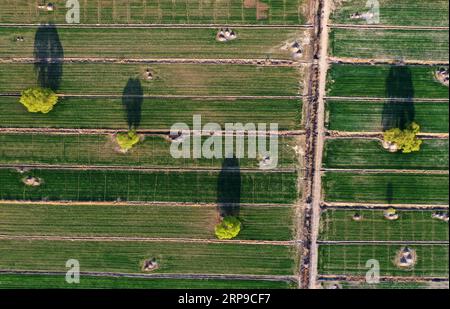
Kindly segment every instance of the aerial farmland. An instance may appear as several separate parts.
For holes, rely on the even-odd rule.
[[[0,288],[117,289],[448,289],[449,261],[448,209],[449,205],[449,51],[448,2],[443,0],[114,0],[1,0],[0,5],[0,225]]]

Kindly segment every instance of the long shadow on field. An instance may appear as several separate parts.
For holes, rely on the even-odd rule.
[[[238,158],[232,157],[234,158],[226,158],[223,163],[221,171],[219,175],[217,186],[217,206],[219,214],[223,217],[229,216],[233,216],[238,217],[240,212],[241,181],[241,176],[239,162]]]
[[[64,52],[56,26],[49,23],[49,25],[40,25],[36,32],[34,43],[34,65],[37,76],[38,84],[42,87],[51,89],[56,92],[59,89],[63,73],[63,66]]]
[[[141,120],[141,114],[143,99],[143,91],[141,83],[138,78],[130,78],[127,83],[123,91],[122,98],[122,103],[125,109],[127,122],[130,129],[136,129],[139,127]]]
[[[386,192],[386,201],[388,205],[391,205],[393,201],[393,187],[391,182],[389,182],[387,183]]]
[[[382,114],[382,127],[384,131],[395,128],[405,129],[415,119],[414,96],[414,90],[410,68],[406,66],[399,66],[393,65],[390,69],[389,74],[386,80],[386,94],[387,102],[384,104]],[[400,101],[397,99],[403,99]]]

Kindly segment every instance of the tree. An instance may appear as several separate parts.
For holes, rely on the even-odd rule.
[[[415,136],[420,132],[420,127],[416,122],[412,122],[406,129],[402,130],[398,128],[394,128],[384,132],[384,141],[395,144],[403,153],[409,153],[419,151],[422,141]]]
[[[26,107],[29,112],[35,113],[40,112],[45,114],[51,111],[56,103],[58,102],[58,97],[51,89],[36,87],[33,88],[30,88],[23,91],[21,95],[20,102]]]
[[[215,226],[215,234],[218,239],[231,239],[237,236],[239,233],[241,229],[241,223],[236,217],[230,216],[228,216],[223,218],[223,219],[220,223]]]
[[[135,130],[130,130],[130,131],[122,133],[118,133],[116,136],[116,140],[121,149],[126,152],[130,149],[140,141],[139,135],[137,134]]]

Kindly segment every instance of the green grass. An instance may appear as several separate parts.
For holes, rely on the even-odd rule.
[[[448,246],[442,245],[412,245],[408,247],[416,251],[417,257],[417,262],[413,269],[402,269],[397,267],[394,262],[397,252],[404,246],[398,245],[367,245],[321,245],[319,248],[319,274],[325,274],[346,275],[365,276],[370,267],[365,267],[366,262],[371,259],[376,259],[380,263],[380,276],[413,276],[424,277],[422,276],[448,277],[448,269],[449,265],[448,254]]]
[[[395,25],[418,26],[448,26],[449,21],[448,17],[449,9],[449,4],[447,0],[429,0],[425,1],[409,0],[378,0],[380,5],[380,25]],[[349,0],[347,1],[340,1],[341,3],[331,16],[333,23],[350,24],[368,24],[365,20],[350,19],[350,15],[356,12],[362,13],[368,11],[366,7],[367,0]]]
[[[80,24],[193,24],[284,24],[288,25],[303,24],[307,22],[305,13],[307,1],[299,0],[291,1],[275,1],[261,0],[260,3],[268,5],[268,10],[257,18],[256,7],[245,8],[242,0],[219,1],[183,0],[163,0],[157,1],[151,0],[135,1],[127,0],[125,1],[86,1],[80,2],[81,9]],[[65,7],[65,0],[53,0],[57,9],[53,12],[37,10],[35,0],[2,0],[0,6],[1,13],[0,23],[37,23],[47,21],[52,21],[56,23],[66,23],[65,16],[67,11]]]
[[[297,197],[296,183],[297,179],[297,173],[240,173],[240,183],[236,175],[231,178],[228,173],[210,172],[149,172],[127,171],[97,170],[55,170],[35,169],[22,174],[15,170],[0,169],[0,198],[8,200],[28,200],[39,201],[43,200],[56,201],[62,200],[81,201],[111,201],[172,202],[215,203],[219,200],[223,200],[244,203],[293,203]],[[28,176],[39,177],[43,182],[39,187],[26,186],[21,180]],[[240,195],[236,192],[236,188],[240,188]]]
[[[216,207],[202,206],[125,206],[103,205],[66,205],[62,206],[48,205],[36,205],[0,204],[0,234],[7,235],[47,235],[72,237],[76,236],[119,237],[187,238],[214,239],[214,227],[218,222],[218,212]],[[293,209],[289,207],[244,207],[239,208],[239,217],[242,223],[243,227],[237,239],[274,240],[291,240],[293,233]]]
[[[335,282],[323,281],[322,284],[325,288],[333,284],[339,284],[340,288],[347,289],[448,289],[449,287],[448,282],[441,282],[419,281],[410,282],[388,281],[381,281],[376,284],[370,284],[365,282],[351,281],[345,281]]]
[[[0,134],[0,163],[11,164],[59,164],[96,165],[147,167],[211,167],[220,168],[225,160],[214,158],[210,159],[204,158],[195,159],[173,158],[170,152],[171,144],[167,136],[157,135],[146,135],[143,141],[125,154],[116,150],[117,146],[112,135],[57,135],[35,134]],[[279,137],[278,144],[278,167],[284,167],[295,168],[298,164],[298,159],[294,150],[296,143],[296,138],[288,137]],[[239,167],[259,168],[259,162],[257,158],[246,158],[239,159]],[[249,139],[245,138],[244,143],[248,147]],[[225,148],[223,146],[222,157],[225,157]],[[268,146],[270,141],[266,140]],[[206,136],[203,141],[207,140]]]
[[[438,81],[434,76],[434,72],[439,68],[435,66],[409,66],[369,65],[360,65],[334,64],[331,68],[328,75],[327,90],[327,96],[334,96],[367,97],[392,98],[403,98],[407,97],[418,98],[449,98],[449,89]]]
[[[358,139],[352,139],[327,139],[325,146],[323,164],[325,168],[343,168],[366,169],[415,169],[438,170],[448,170],[449,166],[449,159],[448,154],[449,144],[448,140],[423,140],[420,151],[407,154],[399,152],[391,153],[385,150],[382,146],[380,140]]]
[[[407,60],[430,60],[446,62],[449,57],[448,45],[449,47],[449,31],[403,30],[345,29],[333,29],[330,33],[330,54],[337,57],[346,57],[372,59],[389,59],[394,60],[400,58]]]
[[[383,120],[388,120],[402,117],[401,111],[414,110],[414,119],[421,127],[421,132],[434,133],[445,133],[449,132],[449,102],[444,102],[440,103],[434,102],[414,102],[412,109],[411,103],[391,102],[393,103],[381,102],[365,102],[351,101],[327,100],[327,108],[328,120],[327,126],[329,130],[367,132],[379,132],[383,131]],[[391,108],[394,104],[400,106],[397,109]]]
[[[228,274],[293,275],[295,267],[294,254],[294,248],[286,246],[257,245],[215,244],[160,242],[115,242],[79,241],[44,241],[0,240],[0,250],[9,252],[0,256],[0,268],[5,269],[49,271],[67,271],[66,261],[70,259],[78,259],[82,271],[134,273],[142,273],[142,263],[148,258],[156,258],[159,268],[151,273],[197,273]]]
[[[290,53],[281,49],[286,42],[303,41],[307,30],[233,28],[237,35],[237,39],[226,43],[215,41],[218,29],[204,28],[119,28],[104,29],[96,28],[46,28],[31,28],[9,27],[0,29],[0,57],[4,58],[25,57],[34,57],[34,44],[42,42],[39,40],[35,41],[36,32],[42,39],[55,36],[55,40],[59,40],[62,46],[61,50],[66,58],[81,57],[130,58],[157,59],[179,58],[212,59],[264,59],[268,58],[283,59],[292,59]],[[16,36],[24,36],[24,42],[15,41]]]
[[[158,129],[169,130],[174,123],[187,123],[192,129],[193,115],[201,115],[203,124],[210,122],[219,123],[223,128],[225,123],[278,123],[280,130],[301,129],[301,119],[302,101],[294,99],[239,99],[235,100],[213,99],[203,99],[144,98],[141,105],[140,122],[139,129]],[[0,97],[0,109],[9,111],[0,115],[0,127],[39,127],[96,129],[94,128],[117,129],[128,129],[127,115],[121,98],[60,98],[59,102],[50,113],[46,114],[29,113],[24,106],[19,103],[19,97]]]
[[[289,67],[265,67],[249,65],[209,65],[187,64],[155,64],[147,65],[125,64],[109,64],[65,63],[62,68],[63,72],[58,92],[66,94],[90,95],[94,94],[113,95],[122,95],[125,87],[130,78],[139,78],[141,82],[143,95],[180,95],[203,96],[213,95],[220,96],[262,96],[266,95],[283,96],[291,96],[300,94],[298,79],[302,76],[297,68]],[[17,93],[29,87],[38,85],[33,64],[0,64],[0,93]],[[150,81],[144,79],[145,70],[150,67],[154,72],[154,79]],[[52,74],[49,79],[58,80],[58,76]]]
[[[59,275],[38,275],[28,274],[24,275],[6,274],[0,275],[0,289],[187,289],[185,288],[194,289],[286,289],[293,288],[293,284],[288,282],[280,281],[252,280],[224,280],[216,279],[212,280],[194,279],[165,279],[143,278],[123,277],[81,276],[79,284],[68,284],[65,279],[65,276]]]
[[[447,222],[432,218],[433,211],[412,211],[398,210],[399,219],[394,221],[385,219],[383,210],[339,210],[327,209],[322,214],[320,228],[320,239],[327,241],[413,241],[448,241],[449,237],[449,226]],[[356,212],[362,216],[362,221],[354,221],[352,218]]]
[[[392,204],[425,204],[448,205],[448,196],[449,184],[448,175],[429,175],[407,174],[378,173],[370,174],[362,174],[343,172],[327,172],[323,178],[323,187],[325,200],[331,202],[359,202]]]

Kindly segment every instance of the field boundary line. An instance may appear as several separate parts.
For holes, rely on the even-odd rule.
[[[326,96],[325,98],[326,100],[343,101],[364,101],[368,103],[371,102],[376,102],[380,101],[385,102],[385,101],[392,102],[407,102],[428,103],[426,102],[433,103],[447,103],[449,102],[449,98],[412,98],[414,99],[408,98],[403,98],[369,97],[360,97],[338,96]]]
[[[384,64],[398,65],[398,60],[394,59],[386,58],[360,58],[342,57],[338,57],[332,56],[334,57],[328,57],[328,61],[333,64],[348,64],[371,65],[386,65]],[[411,65],[421,65],[438,66],[442,65],[443,66],[448,66],[450,62],[444,62],[440,60],[420,60],[414,59],[412,60],[402,60],[402,64]]]
[[[19,205],[41,205],[64,206],[82,206],[86,207],[93,206],[110,206],[125,207],[129,206],[152,207],[199,207],[197,208],[206,207],[217,207],[217,203],[199,203],[169,202],[143,202],[133,201],[123,202],[111,201],[107,202],[91,201],[42,201],[20,200],[10,200],[0,199],[0,205],[18,204]],[[244,207],[255,207],[260,208],[281,207],[292,208],[294,204],[261,204],[239,203],[239,206]],[[234,204],[230,204],[230,206],[235,206]]]
[[[327,134],[328,134],[326,138],[330,139],[347,138],[367,138],[383,140],[383,132],[357,132],[345,131],[327,130]],[[429,139],[449,139],[449,133],[427,133],[421,132],[416,135],[420,138]]]
[[[83,24],[76,24],[76,26],[70,25],[66,23],[64,24],[57,24],[51,24],[58,28],[81,28],[104,29],[137,29],[158,28],[162,29],[166,28],[179,29],[200,29],[204,28],[209,29],[216,29],[226,27],[234,28],[267,29],[291,29],[295,30],[302,29],[310,29],[314,26],[310,24],[289,25],[281,24],[264,25],[256,24],[219,24],[215,23],[203,24],[146,24]],[[15,27],[32,28],[42,26],[42,23],[0,23],[1,28]]]
[[[115,165],[83,165],[61,164],[31,164],[13,163],[9,164],[0,163],[0,169],[15,169],[19,168],[24,169],[33,169],[56,170],[100,170],[131,171],[154,172],[179,172],[183,173],[196,172],[208,172],[219,173],[224,170],[224,168],[218,167],[194,167],[190,168],[182,167],[156,167],[136,166],[132,165],[128,166]],[[265,170],[256,168],[234,168],[230,167],[225,169],[230,172],[259,173],[296,173],[298,168],[283,168],[269,169]]]
[[[0,127],[0,134],[22,134],[27,133],[34,134],[32,133],[47,135],[106,135],[115,134],[119,132],[128,132],[128,129],[86,129],[64,128],[22,128]],[[160,129],[138,129],[136,133],[151,136],[167,136],[170,134],[170,130]],[[271,135],[286,136],[296,136],[305,134],[305,130],[281,130],[277,132],[268,131],[264,134],[267,136]],[[233,132],[221,130],[223,131],[214,131],[215,133],[219,133],[223,136],[231,136]],[[244,136],[252,136],[261,135],[261,132],[248,131]],[[200,135],[200,132],[193,130],[189,130],[184,132],[193,135]],[[208,133],[202,132],[201,136],[212,136]]]
[[[406,174],[414,174],[437,175],[449,175],[449,170],[431,170],[397,169],[363,169],[341,168],[322,168],[321,171],[326,173],[327,172],[342,172],[346,173],[365,174],[381,174],[385,173]]]
[[[210,95],[203,96],[187,95],[144,95],[138,97],[143,99],[156,98],[169,99],[167,98],[184,99],[188,99],[211,100],[216,99],[223,100],[227,100],[234,101],[232,100],[250,99],[265,99],[278,100],[289,99],[296,100],[304,98],[306,96],[298,95],[276,96],[244,96],[222,95],[218,95],[214,96]],[[58,94],[57,93],[58,97],[66,98],[64,97],[72,98],[117,98],[122,99],[124,95],[120,94],[115,95],[113,94]],[[15,92],[17,93],[0,93],[0,97],[20,97],[22,93]],[[128,97],[134,97],[132,96],[125,96]]]
[[[256,240],[239,240],[233,239],[229,240],[209,239],[183,238],[155,237],[140,237],[118,236],[66,236],[44,235],[12,235],[0,234],[0,240],[24,240],[31,241],[29,240],[44,241],[66,241],[89,242],[157,242],[180,243],[194,243],[217,244],[225,244],[256,245],[288,246],[293,246],[297,244],[296,240],[282,241]]]
[[[213,279],[236,280],[259,280],[295,282],[296,280],[295,276],[285,275],[249,275],[241,274],[243,275],[235,274],[193,274],[185,273],[187,274],[179,273],[153,273],[149,274],[137,273],[104,272],[87,272],[81,271],[79,275],[86,276],[109,277],[140,278],[157,279]],[[65,276],[67,272],[49,271],[27,270],[18,270],[0,269],[0,274],[11,274],[34,275],[61,275]]]
[[[329,27],[339,29],[349,29],[372,30],[376,29],[391,30],[416,30],[421,31],[419,30],[427,31],[425,30],[442,31],[448,31],[450,27],[438,26],[421,26],[391,25],[369,24],[330,24]]]
[[[346,202],[332,202],[324,201],[320,204],[322,208],[338,209],[384,209],[391,208],[415,210],[448,210],[449,205],[429,204],[382,204],[378,203]]]
[[[448,282],[448,277],[444,277],[422,276],[424,277],[418,276],[379,276],[380,281],[399,282],[405,282],[428,281],[437,281]],[[338,281],[361,282],[366,282],[366,276],[340,275],[339,274],[333,275],[325,275],[321,274],[323,275],[319,275],[319,280],[326,281]]]
[[[310,64],[310,61],[302,60],[274,59],[252,58],[245,59],[243,58],[207,58],[203,59],[187,58],[131,58],[97,57],[66,57],[59,59],[52,59],[51,63],[90,63],[94,64],[98,63],[103,64],[187,64],[210,65],[246,65],[259,66],[282,67],[296,67],[300,64]],[[0,64],[32,64],[36,63],[35,58],[29,57],[14,58],[4,57],[0,57]]]
[[[337,240],[333,241],[323,240],[318,240],[317,244],[322,245],[359,245],[363,244],[372,245],[381,244],[404,245],[449,245],[449,241],[412,241],[408,240],[404,241],[390,240],[392,241],[380,240],[365,241],[355,240]]]

